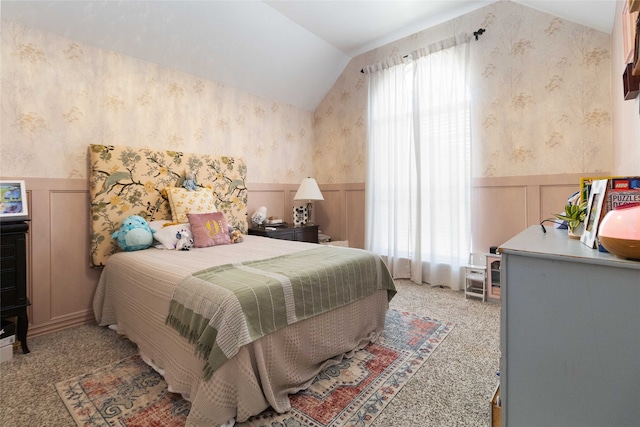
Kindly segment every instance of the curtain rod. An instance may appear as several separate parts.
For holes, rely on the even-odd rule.
[[[473,37],[474,35],[476,42],[479,38],[479,36],[480,36],[487,31],[483,28],[479,28],[477,31],[473,32]],[[408,55],[403,55],[402,58],[404,59],[410,56],[410,55],[406,54]],[[364,68],[359,71],[362,73],[364,73]]]

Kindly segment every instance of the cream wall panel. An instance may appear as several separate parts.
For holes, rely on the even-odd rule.
[[[538,224],[543,220],[563,211],[567,198],[579,189],[580,176],[607,176],[606,172],[602,173],[584,174],[541,175],[514,177],[490,178],[478,178],[474,180],[472,204],[473,208],[472,229],[474,251],[488,251],[491,246],[498,246],[531,225]]]
[[[50,246],[51,232],[51,222],[49,216],[49,201],[50,183],[45,180],[26,180],[26,185],[30,195],[31,204],[29,208],[31,220],[28,240],[29,254],[28,295],[31,303],[29,321],[34,326],[29,329],[29,335],[36,335],[37,326],[45,324],[51,320],[51,274],[51,250]],[[68,212],[70,216],[78,218],[79,213]]]
[[[537,216],[541,220],[548,218],[555,218],[554,214],[563,212],[569,196],[579,190],[579,182],[575,182],[571,184],[540,186],[540,210]]]
[[[26,183],[29,195],[31,224],[28,236],[28,294],[31,304],[28,312],[30,321],[29,335],[33,336],[81,323],[92,321],[91,299],[99,276],[99,270],[90,269],[88,259],[89,230],[88,221],[88,185],[85,179],[49,179],[27,178]]]
[[[251,224],[251,217],[256,210],[262,206],[267,207],[267,216],[279,217],[286,222],[291,223],[293,218],[292,212],[293,204],[293,198],[297,190],[297,185],[287,184],[275,184],[251,183],[247,185],[248,191],[248,201],[247,206],[248,220]]]
[[[343,221],[344,227],[346,227],[346,240],[349,240],[350,247],[364,248],[365,242],[365,195],[364,184],[362,184],[361,188],[351,188],[346,190],[346,202],[345,217]]]
[[[88,235],[80,231],[89,230],[89,196],[88,191],[50,191],[50,198],[51,242],[50,246],[51,254],[51,319],[56,320],[75,315],[82,316],[93,313],[87,308],[91,306],[96,281],[96,271],[89,267],[88,255],[90,250]],[[86,213],[79,216],[70,216],[69,213]]]
[[[315,220],[323,234],[331,236],[332,240],[342,240],[342,231],[341,227],[344,208],[344,193],[338,188],[329,188],[325,186],[320,186],[324,200],[315,202],[313,209]]]
[[[359,184],[318,184],[325,200],[313,202],[313,222],[319,225],[319,229],[325,234],[331,236],[332,240],[347,240],[361,243],[359,247],[364,247],[364,183]],[[293,200],[297,191],[298,185],[285,184],[248,184],[248,221],[259,206],[266,206],[268,216],[279,216],[285,221],[291,223],[293,219],[292,207],[306,205],[306,201],[297,201]],[[349,219],[349,209],[357,214],[356,219]]]
[[[527,223],[527,186],[520,186],[503,185],[505,186],[478,187],[474,188],[474,194],[472,206],[473,213],[472,220],[473,251],[488,252],[491,246],[497,246],[525,228]]]
[[[315,209],[316,221],[319,225],[323,233],[331,236],[333,241],[339,241],[348,240],[351,247],[364,248],[364,183],[352,183],[348,184],[321,184],[320,188],[326,200],[314,203]]]
[[[263,206],[267,208],[267,216],[279,217],[288,222],[290,221],[284,217],[285,210],[288,203],[288,195],[286,189],[272,189],[258,190],[248,187],[248,201],[247,205],[248,219],[249,224],[251,224],[251,217],[258,208]]]

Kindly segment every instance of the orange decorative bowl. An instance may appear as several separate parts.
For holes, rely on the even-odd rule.
[[[598,230],[598,238],[601,245],[611,253],[621,258],[634,259],[640,260],[640,203],[633,203],[620,206],[608,212],[603,219]]]

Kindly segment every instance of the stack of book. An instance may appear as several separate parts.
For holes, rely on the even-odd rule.
[[[0,362],[11,360],[13,356],[13,345],[15,342],[15,325],[13,322],[6,320],[1,320],[0,331]]]
[[[592,183],[596,180],[607,179],[606,200],[603,207],[603,215],[610,210],[614,209],[619,206],[627,204],[640,202],[640,177],[629,177],[618,176],[614,177],[596,177],[582,178],[580,184],[580,196],[581,200],[588,200]]]
[[[281,218],[269,217],[265,222],[266,225],[278,227],[285,226],[287,225]]]
[[[624,178],[613,178],[609,179],[609,185],[607,197],[607,203],[606,210],[608,211],[614,209],[619,206],[632,203],[640,203],[640,177],[626,177]]]

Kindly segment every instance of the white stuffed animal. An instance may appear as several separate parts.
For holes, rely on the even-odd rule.
[[[266,220],[267,216],[267,208],[264,206],[260,206],[254,213],[251,218],[253,225],[261,225]]]
[[[192,247],[194,242],[190,231],[185,228],[181,228],[176,234],[178,240],[175,245],[175,250],[188,250]]]

